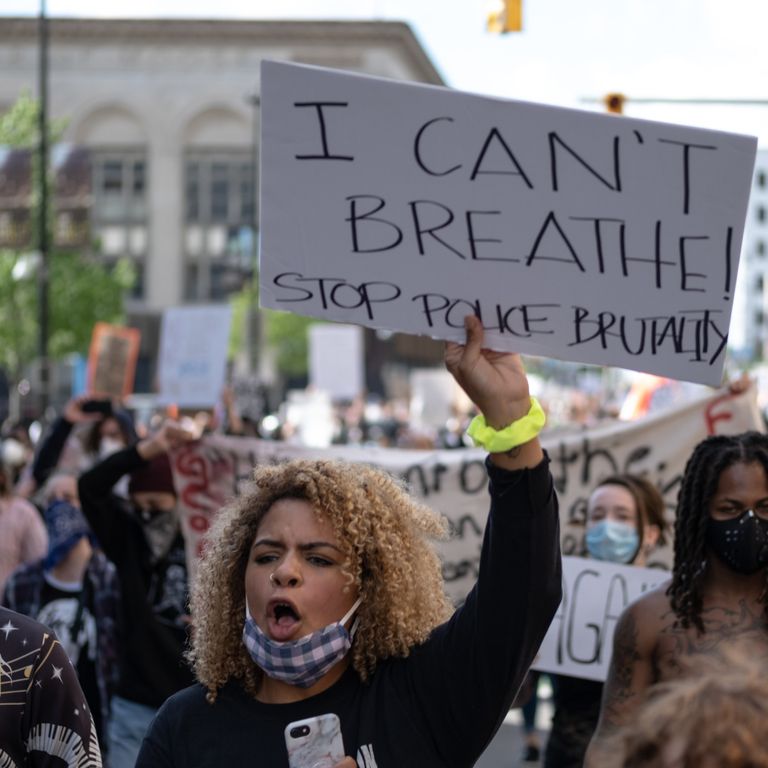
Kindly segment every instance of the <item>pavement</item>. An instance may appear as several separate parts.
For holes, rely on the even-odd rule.
[[[542,759],[537,762],[523,761],[524,743],[522,712],[518,708],[509,711],[504,723],[489,746],[475,765],[475,768],[535,768],[544,764]],[[536,714],[536,727],[541,745],[541,759],[548,734],[552,715],[551,690],[546,679],[541,679],[539,686],[539,702]]]

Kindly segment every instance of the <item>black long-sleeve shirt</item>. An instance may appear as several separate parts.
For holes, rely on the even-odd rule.
[[[201,767],[217,764],[253,768],[284,768],[287,761],[283,730],[289,722],[332,711],[340,717],[346,754],[356,757],[359,768],[470,768],[496,733],[538,649],[561,598],[561,569],[557,499],[546,459],[538,467],[509,473],[489,463],[491,507],[484,539],[478,580],[462,607],[407,657],[382,661],[369,682],[363,684],[352,667],[329,689],[297,703],[270,705],[255,700],[235,680],[227,683],[212,706],[205,701],[205,689],[198,684],[172,697],[159,712],[145,740],[136,768]]]
[[[187,597],[187,573],[183,540],[180,533],[166,556],[154,562],[143,531],[141,520],[124,500],[112,493],[112,488],[122,476],[147,464],[132,446],[113,454],[83,474],[78,482],[82,509],[104,552],[117,568],[122,588],[122,619],[123,633],[120,681],[117,692],[123,698],[157,708],[171,695],[192,683],[194,677],[182,656],[186,644],[188,624],[185,620]],[[183,615],[179,609],[183,603]]]

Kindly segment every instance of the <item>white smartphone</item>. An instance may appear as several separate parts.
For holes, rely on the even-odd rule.
[[[290,768],[332,768],[345,757],[339,718],[335,713],[325,714],[289,723],[285,729],[285,738]]]

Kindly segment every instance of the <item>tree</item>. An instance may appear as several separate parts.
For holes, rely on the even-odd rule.
[[[112,268],[100,263],[93,254],[52,247],[49,257],[49,356],[52,361],[73,353],[87,353],[94,324],[99,321],[118,324],[124,321],[123,298],[135,279],[133,267],[127,260],[119,262]],[[0,363],[16,382],[22,377],[25,366],[36,357],[38,349],[38,299],[36,283],[37,258],[30,250],[0,248]],[[25,94],[0,119],[0,145],[33,149],[37,142],[38,103]],[[39,207],[38,185],[34,185],[31,205],[33,226],[37,219]],[[50,143],[62,135],[63,122],[50,125]],[[38,157],[33,166],[33,179],[40,173]],[[48,221],[48,232],[53,229]]]
[[[309,354],[308,331],[311,326],[324,321],[278,310],[260,309],[260,315],[265,328],[264,339],[275,353],[275,362],[278,373],[285,379],[299,379],[307,377],[309,369]],[[258,306],[258,276],[250,284],[232,298],[233,314],[233,331],[230,342],[230,358],[246,343],[246,335],[243,331],[246,323],[246,317],[251,308]]]

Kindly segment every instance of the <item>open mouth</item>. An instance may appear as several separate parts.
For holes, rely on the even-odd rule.
[[[271,613],[276,623],[281,626],[286,626],[298,622],[300,617],[294,607],[290,604],[286,602],[276,602],[271,607]]]

